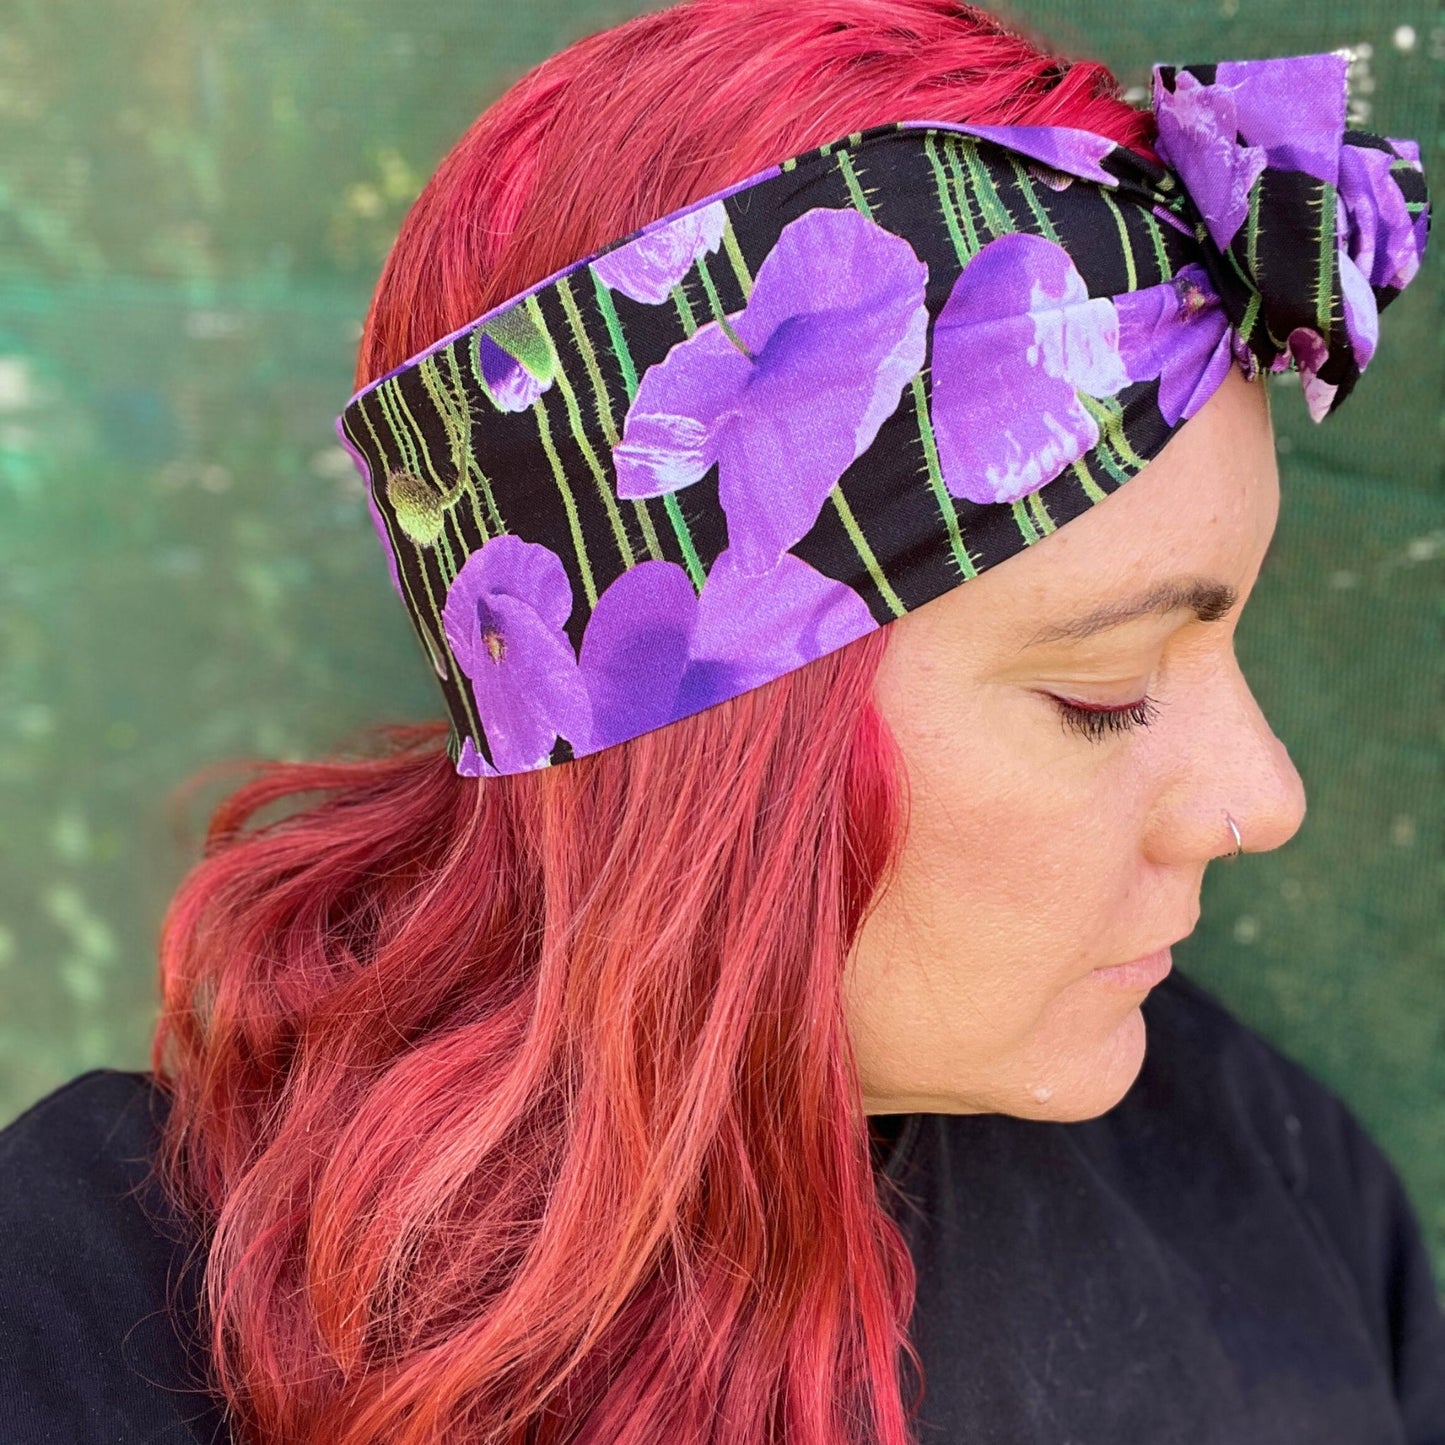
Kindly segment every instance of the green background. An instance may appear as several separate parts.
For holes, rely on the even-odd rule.
[[[418,188],[477,113],[524,70],[573,39],[650,7],[561,0],[248,0],[0,0],[0,1121],[87,1066],[143,1066],[152,1016],[156,931],[210,806],[232,783],[207,784],[187,811],[169,802],[170,790],[201,767],[237,755],[315,757],[374,721],[441,716],[440,698],[389,581],[352,465],[335,444],[330,422],[348,398],[361,318],[389,243]],[[1242,665],[1308,786],[1309,818],[1287,847],[1208,870],[1200,927],[1175,953],[1179,964],[1350,1102],[1403,1174],[1445,1280],[1445,978],[1440,941],[1439,565],[1445,541],[1441,488],[1445,244],[1439,220],[1422,276],[1382,320],[1382,348],[1351,404],[1316,428],[1293,375],[1273,381],[1284,498],[1277,543],[1238,633]],[[1067,54],[1104,59],[1142,104],[1150,65],[1351,48],[1352,122],[1421,143],[1427,178],[1445,196],[1441,111],[1445,29],[1426,0],[1323,4],[1281,0],[1038,0],[1013,7]]]

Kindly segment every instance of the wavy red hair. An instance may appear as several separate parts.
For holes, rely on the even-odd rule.
[[[212,813],[204,851],[165,915],[159,947],[164,998],[153,1063],[172,1100],[159,1163],[167,1183],[203,1226],[205,1300],[216,1383],[250,1445],[693,1445],[906,1445],[921,1380],[908,1335],[913,1266],[875,1181],[842,995],[846,951],[897,855],[907,782],[870,690],[889,633],[882,629],[766,686],[618,746],[548,770],[484,781],[457,777],[442,747],[446,725],[378,728],[362,755],[314,763],[265,763]],[[358,356],[357,387],[581,255],[775,162],[872,125],[902,118],[1081,126],[1148,152],[1154,120],[1125,102],[1102,64],[1054,56],[1019,27],[955,0],[694,0],[582,39],[521,78],[466,131],[411,209],[379,280]]]

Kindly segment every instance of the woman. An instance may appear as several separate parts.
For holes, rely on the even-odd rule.
[[[1065,250],[1086,266],[1085,179],[1128,147],[1154,161],[1155,116],[1125,104],[1102,66],[1064,60],[953,0],[695,0],[581,41],[520,80],[467,132],[410,212],[375,294],[344,434],[364,465],[393,580],[445,685],[452,729],[392,729],[376,758],[268,767],[224,804],[165,922],[155,1076],[87,1075],[7,1130],[4,1439],[379,1442],[969,1441],[1412,1442],[1445,1440],[1445,1333],[1417,1224],[1395,1174],[1342,1103],[1175,973],[1167,949],[1191,931],[1210,859],[1280,847],[1302,822],[1302,784],[1233,661],[1232,635],[1270,544],[1280,501],[1264,382],[1225,332],[1221,301],[1179,267],[1178,310],[1219,321],[1204,351],[1152,351],[1166,319],[1129,308],[1158,289],[1120,283],[1106,313]],[[518,305],[501,328],[471,330],[479,387],[464,388],[437,342],[640,228],[810,151],[813,161],[758,183],[758,210],[821,167],[817,147],[895,121],[1072,128],[1104,139],[1072,170],[971,143],[952,162],[1028,169],[1045,233],[996,236],[986,264],[1059,262],[1060,305],[1014,351],[971,344],[972,390],[948,400],[942,316],[914,298],[857,392],[829,386],[884,334],[881,310],[855,332],[815,309],[821,372],[766,421],[792,442],[863,395],[868,422],[815,428],[809,446],[726,452],[716,502],[681,452],[707,447],[658,398],[691,362],[747,368],[732,418],[762,404],[764,298],[784,271],[782,236],[760,270],[740,202],[683,259],[731,256],[739,296],[701,328],[661,246],[598,259],[597,318],[612,308],[611,351]],[[852,461],[900,418],[924,425],[919,350],[931,321],[935,479],[951,493],[965,458],[999,443],[988,510],[962,516],[1020,518],[1040,535],[881,625],[808,548],[864,491],[821,492],[795,517],[791,485],[842,434]],[[459,411],[480,401],[542,426],[541,392],[616,363],[655,319],[687,335],[628,382],[628,417],[613,415],[608,527],[628,500],[657,551],[635,564],[691,618],[683,655],[657,615],[644,630],[582,562],[584,486],[560,477],[556,551],[518,523],[447,566],[447,596],[431,595],[437,557],[478,537],[450,517],[464,478],[482,519],[508,485]],[[866,170],[851,199],[799,216],[790,264],[868,288],[896,261],[900,288],[917,284]],[[1058,525],[1036,493],[1050,437],[1017,448],[1026,386],[1068,384],[1068,415],[1039,402],[1084,470],[1137,441],[1144,395],[1155,430],[1129,479]],[[760,577],[816,590],[812,635],[764,613]],[[1349,390],[1303,335],[1287,354],[1325,409]],[[1004,288],[952,292],[961,339]],[[906,581],[907,549],[869,571],[878,599]],[[411,385],[430,388],[431,431],[400,417]],[[1343,353],[1369,354],[1358,290]],[[748,626],[729,662],[694,642]],[[921,158],[937,134],[869,140]],[[703,542],[725,511],[730,573]],[[604,385],[574,432],[606,426]],[[1195,239],[1164,228],[1159,266]],[[595,630],[573,651],[583,588]],[[575,595],[547,621],[553,583]]]

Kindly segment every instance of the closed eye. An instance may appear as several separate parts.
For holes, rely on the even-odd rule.
[[[1072,702],[1048,693],[1055,704],[1066,727],[1094,741],[1100,741],[1113,734],[1119,734],[1152,725],[1158,716],[1159,702],[1148,695],[1136,703],[1117,708],[1110,708]]]

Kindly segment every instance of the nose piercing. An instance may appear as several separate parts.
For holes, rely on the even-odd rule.
[[[1241,835],[1231,816],[1226,812],[1226,820],[1235,840],[1235,847],[1233,852],[1223,856],[1231,859],[1238,857],[1242,849]]]

